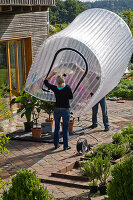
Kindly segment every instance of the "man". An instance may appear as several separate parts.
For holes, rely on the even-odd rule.
[[[92,128],[93,129],[97,127],[98,125],[97,117],[98,109],[98,105],[100,104],[102,110],[103,122],[103,123],[105,127],[104,131],[109,131],[109,124],[107,110],[106,97],[103,97],[92,109],[92,125],[88,128]]]

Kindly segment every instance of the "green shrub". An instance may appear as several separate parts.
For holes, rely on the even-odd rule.
[[[115,144],[111,144],[103,143],[99,145],[97,145],[94,149],[94,154],[98,156],[99,156],[101,153],[103,158],[107,156],[109,156],[110,158],[111,154],[111,153],[115,146]]]
[[[36,175],[36,173],[34,172],[28,171],[30,170],[24,170],[22,169],[18,172],[17,172],[16,176],[12,178],[12,184],[8,191],[5,191],[3,194],[3,200],[49,200],[54,199],[53,196],[48,193],[47,189],[40,185],[40,181]]]
[[[117,133],[112,136],[113,142],[113,143],[118,144],[122,144],[124,141],[124,136],[121,134]]]
[[[0,154],[4,153],[8,153],[9,152],[7,148],[6,149],[5,144],[9,142],[9,137],[6,136],[6,134],[1,134],[0,137]]]
[[[8,153],[9,152],[7,148],[6,149],[5,144],[9,142],[9,136],[8,138],[5,134],[1,134],[0,137],[0,154],[4,153]],[[0,189],[1,191],[5,189],[7,184],[10,182],[6,181],[3,181],[0,177]],[[0,173],[2,171],[0,168]],[[0,198],[1,200],[1,196],[0,194]]]
[[[81,171],[84,176],[87,176],[92,183],[90,184],[93,186],[97,185],[97,161],[95,157],[93,160],[83,161],[80,162],[81,166]]]
[[[114,149],[111,151],[111,157],[114,161],[115,160],[123,156],[130,151],[129,141],[128,143],[128,141],[124,143],[119,145],[115,145]]]
[[[112,171],[112,179],[110,183],[108,185],[107,189],[108,199],[111,200],[132,200],[133,198],[133,156],[128,157],[130,158],[125,158],[125,160],[123,162],[119,163],[117,163],[114,167]]]
[[[122,132],[123,137],[124,136],[128,135],[133,134],[133,125],[128,125],[126,128],[121,130]]]
[[[133,146],[133,134],[129,134],[128,137],[129,141],[129,145],[132,146]]]
[[[96,163],[98,165],[96,166],[97,172],[97,177],[101,184],[101,185],[106,184],[107,184],[107,180],[110,174],[111,170],[110,170],[111,168],[110,157],[106,157],[102,158],[102,156],[101,156],[97,157]]]
[[[133,70],[133,63],[129,63],[128,65],[128,69],[131,70]]]
[[[9,113],[11,110],[9,104],[7,100],[8,97],[9,99],[9,95],[7,87],[8,89],[9,87],[10,86],[3,84],[1,85],[0,86],[0,115],[2,115],[6,118],[10,117]]]
[[[129,141],[126,137],[126,140],[123,136],[124,140],[123,143],[119,144],[111,144],[113,143],[109,144],[105,143],[98,145],[94,148],[93,152],[90,156],[90,157],[88,156],[90,155],[86,155],[86,158],[90,159],[91,158],[92,159],[93,159],[100,156],[101,154],[103,158],[108,156],[109,157],[114,160],[119,158],[123,156],[128,152],[130,151],[130,148]]]
[[[112,96],[127,98],[125,99],[129,98],[132,99],[133,97],[133,81],[129,79],[123,80],[122,78],[120,82],[108,95],[108,97],[114,97]]]

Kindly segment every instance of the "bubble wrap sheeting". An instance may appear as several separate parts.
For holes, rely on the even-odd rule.
[[[44,87],[45,91],[42,90],[43,82],[47,75],[56,70],[59,74],[65,74],[65,81],[72,89],[75,98],[71,102],[71,110],[75,116],[80,116],[80,114],[84,114],[87,110],[91,108],[117,85],[126,69],[127,66],[133,52],[133,39],[130,30],[122,18],[110,11],[103,9],[96,8],[87,10],[76,17],[74,21],[66,28],[60,32],[48,38],[41,46],[35,58],[29,73],[26,84],[26,91],[34,96],[44,100],[55,101],[55,97],[52,91],[48,91],[48,89]],[[49,81],[53,84],[55,84],[55,76]]]

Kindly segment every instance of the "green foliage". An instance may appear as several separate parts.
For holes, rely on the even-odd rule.
[[[133,90],[131,89],[125,89],[122,88],[118,89],[118,90],[113,92],[113,96],[120,97],[124,97],[122,98],[129,99],[127,98],[133,99]]]
[[[130,8],[129,10],[124,10],[121,12],[121,16],[125,21],[129,27],[132,34],[133,36],[133,10],[132,12]]]
[[[126,10],[133,7],[133,2],[130,0],[116,0],[118,1],[114,0],[97,0],[99,1],[89,2],[89,1],[84,3],[84,4],[86,7],[87,8],[101,8],[113,11],[116,11],[114,12],[119,11]]]
[[[129,63],[128,66],[128,70],[133,70],[133,63]]]
[[[15,97],[16,95],[16,97],[12,99],[10,103],[12,104],[19,103],[21,104],[19,109],[17,111],[19,114],[21,111],[21,117],[24,117],[25,116],[28,123],[31,123],[32,121],[32,114],[33,116],[33,121],[36,125],[37,124],[37,120],[39,117],[39,115],[41,108],[40,109],[41,104],[40,100],[36,98],[33,96],[32,96],[26,92],[24,90],[25,84],[20,92],[18,92],[18,91],[15,87],[12,91],[12,93]]]
[[[123,137],[124,136],[128,135],[133,134],[133,125],[128,125],[126,128],[121,130],[122,132]]]
[[[114,161],[115,160],[123,156],[130,151],[129,141],[128,143],[128,141],[124,143],[119,145],[115,145],[114,148],[111,153],[111,157]]]
[[[52,35],[66,28],[69,24],[68,22],[68,24],[64,23],[63,24],[59,24],[51,25],[50,23],[49,28],[49,34]]]
[[[114,167],[112,171],[112,179],[107,188],[107,193],[109,198],[107,199],[112,200],[132,200],[133,196],[133,156],[128,157],[130,158],[125,158],[125,160],[123,162],[117,163]]]
[[[41,187],[40,181],[36,175],[36,174],[37,173],[26,170],[21,169],[19,172],[17,172],[16,176],[12,178],[12,182],[11,186],[8,190],[3,193],[3,200],[45,200],[50,200],[54,199],[53,196],[48,193],[47,189],[42,186]]]
[[[131,80],[124,80],[122,79],[118,85],[108,94],[108,97],[112,97],[114,96],[118,97],[122,97],[126,99],[131,98],[129,99],[133,99],[133,81]]]
[[[53,102],[46,101],[42,101],[41,105],[41,109],[45,111],[45,113],[47,113],[49,117],[48,119],[50,120],[51,119],[51,115],[53,112],[55,107],[55,103]]]
[[[95,157],[93,160],[82,161],[80,162],[81,166],[81,171],[83,175],[88,177],[91,182],[92,180],[92,185],[95,186],[97,182],[97,168],[96,167],[97,161]]]
[[[98,181],[99,179],[101,184],[106,184],[107,182],[107,178],[109,177],[110,173],[111,165],[110,161],[110,157],[104,157],[103,159],[102,155],[99,155],[99,156],[92,159],[86,161],[82,161],[80,162],[81,166],[81,171],[83,175],[88,177],[91,182],[92,180],[92,184],[93,186],[97,183],[97,179]]]
[[[129,134],[128,136],[130,147],[133,147],[133,134]]]
[[[123,143],[119,144],[111,144],[113,143],[109,144],[105,143],[98,145],[94,148],[93,153],[89,155],[84,155],[87,157],[85,158],[90,158],[94,159],[95,157],[99,157],[101,154],[103,158],[105,157],[109,157],[114,160],[119,158],[123,156],[128,152],[130,151],[129,141],[126,139],[124,139]]]
[[[55,24],[60,24],[72,22],[78,14],[86,10],[86,8],[83,4],[83,3],[76,0],[68,0],[64,1],[60,0],[56,0],[56,5],[55,7],[51,7],[50,10],[50,14],[49,19],[50,17],[50,22],[52,25]]]
[[[5,143],[6,145],[9,141],[9,136],[8,138],[5,134],[1,134],[0,137],[0,154],[4,153],[8,153],[9,152],[7,148],[5,147]],[[8,184],[8,181],[3,181],[0,177],[0,190],[3,189],[5,189],[7,184]],[[0,173],[2,171],[0,168]],[[0,198],[1,200],[1,196]]]
[[[9,98],[8,89],[7,90],[8,86],[3,84],[2,86],[1,84],[0,91],[0,115],[4,115],[5,118],[8,118],[9,117],[9,113],[10,109],[7,99]]]
[[[6,149],[5,144],[7,144],[8,143],[10,138],[5,135],[6,134],[1,134],[0,137],[0,154],[4,153],[8,153],[9,152],[7,148]]]
[[[97,176],[98,180],[100,180],[101,185],[106,184],[107,184],[107,180],[110,174],[111,170],[110,170],[111,168],[110,157],[106,157],[102,158],[102,154],[101,156],[97,157],[97,163],[96,161],[97,167],[96,165],[97,171]]]
[[[117,133],[112,136],[113,142],[113,143],[118,144],[122,144],[124,141],[124,136],[121,134]]]
[[[94,149],[94,154],[98,156],[97,157],[102,154],[102,156],[103,158],[108,156],[111,157],[113,149],[115,148],[115,144],[111,144],[103,143],[99,145],[97,145]]]

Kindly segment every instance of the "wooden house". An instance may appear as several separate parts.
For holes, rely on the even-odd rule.
[[[11,90],[14,86],[19,90],[22,86],[27,77],[30,68],[32,63],[32,60],[36,53],[39,47],[42,43],[48,36],[49,16],[49,7],[55,5],[55,0],[0,0],[0,85],[4,84]],[[9,100],[13,99],[12,98],[11,91],[9,93]]]

